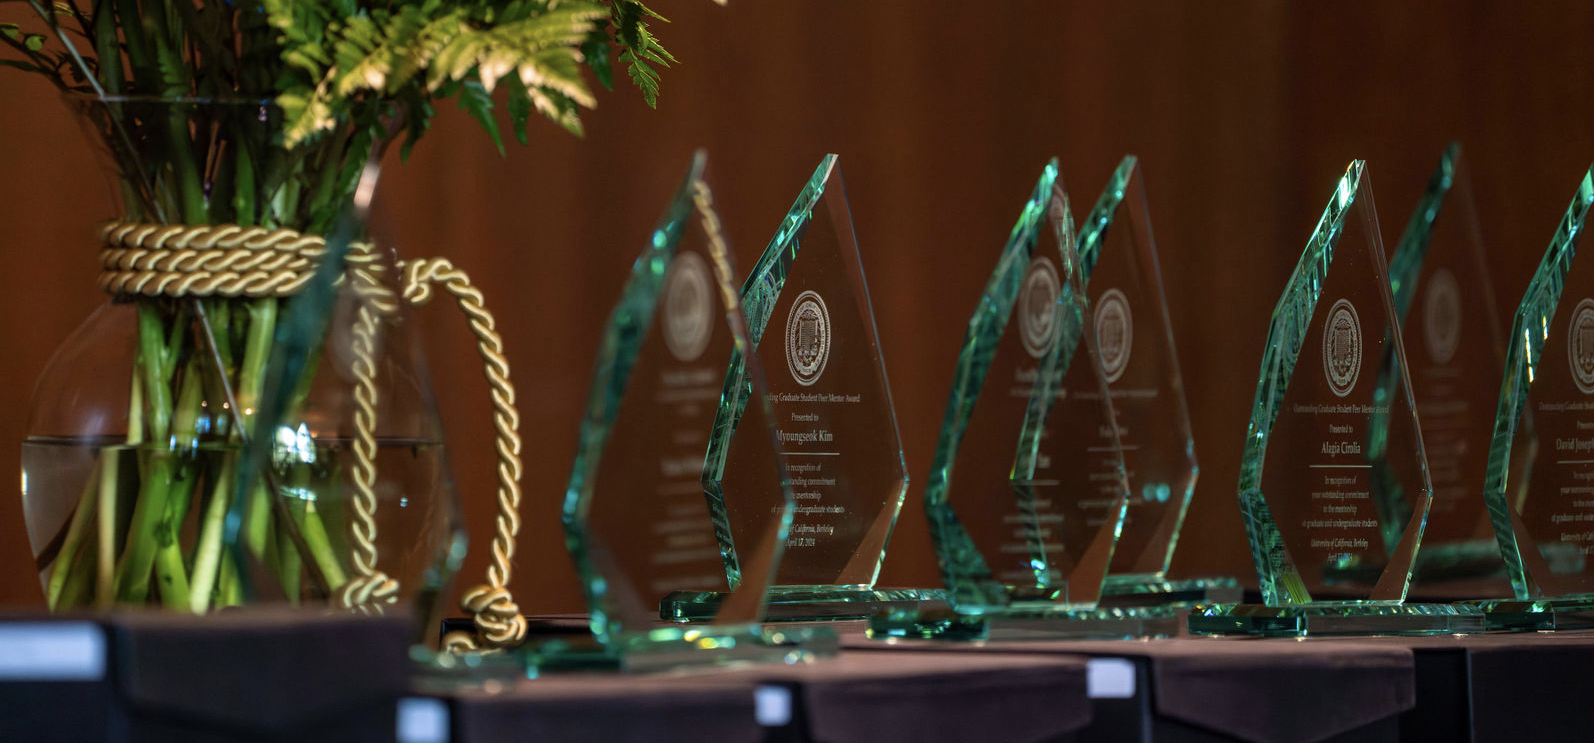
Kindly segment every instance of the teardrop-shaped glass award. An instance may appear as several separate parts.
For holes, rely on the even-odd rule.
[[[1516,312],[1494,424],[1484,496],[1513,586],[1514,600],[1492,603],[1487,613],[1489,628],[1534,630],[1586,628],[1594,625],[1594,506],[1594,261],[1574,261],[1594,194],[1594,170],[1585,173]]]
[[[1273,314],[1241,467],[1239,499],[1264,601],[1264,605],[1211,605],[1192,613],[1188,625],[1194,633],[1282,635],[1327,634],[1437,634],[1477,629],[1482,617],[1475,610],[1446,604],[1406,604],[1404,600],[1431,500],[1431,486],[1409,382],[1398,317],[1394,309],[1370,181],[1363,161],[1354,161],[1341,178]],[[1405,507],[1390,510],[1380,492],[1397,487]],[[1378,384],[1378,369],[1391,368],[1398,378],[1388,387]],[[1385,446],[1374,446],[1374,437],[1398,429]],[[1398,467],[1380,462],[1405,459]]]
[[[926,512],[950,607],[925,607],[883,615],[870,623],[874,637],[976,639],[1138,636],[1151,632],[1144,617],[1096,609],[1122,521],[1126,491],[1124,467],[1081,281],[1068,205],[1054,161],[1047,164],[1001,253],[967,326],[925,495]],[[1177,629],[1171,613],[1163,617],[1163,634]]]
[[[1114,606],[1167,606],[1240,600],[1241,588],[1234,578],[1202,578],[1170,579],[1168,573],[1198,473],[1193,436],[1166,302],[1143,176],[1136,156],[1125,156],[1080,228],[1076,240],[1103,366],[1123,454],[1129,491],[1128,510],[1105,585],[1103,602]],[[1075,429],[1074,438],[1101,438],[1098,433]]]
[[[1418,412],[1433,494],[1421,547],[1416,558],[1408,600],[1453,600],[1498,598],[1512,595],[1483,496],[1489,442],[1504,366],[1505,344],[1465,161],[1459,145],[1448,145],[1409,221],[1389,265],[1393,299],[1408,345],[1409,376]],[[1405,508],[1406,499],[1393,487],[1381,492],[1391,513]],[[1381,369],[1379,385],[1395,385],[1398,376]],[[1411,466],[1408,458],[1388,458],[1389,467]],[[1397,452],[1410,444],[1396,440],[1388,446]],[[1388,434],[1398,439],[1404,431],[1396,426]],[[1390,478],[1391,483],[1409,479],[1410,474]]]
[[[783,460],[774,442],[767,393],[758,359],[743,359],[739,386],[723,390],[725,368],[751,348],[728,250],[703,174],[706,158],[701,151],[637,261],[605,328],[564,508],[567,541],[587,598],[596,647],[563,639],[532,646],[527,652],[541,665],[615,665],[631,669],[695,663],[779,659],[791,648],[759,628],[765,596],[784,546],[792,507]],[[723,392],[738,399],[745,468],[771,485],[746,495],[733,511],[716,513],[707,482],[716,473],[710,450],[724,429],[717,417]],[[720,591],[725,597],[704,625],[689,628],[660,622],[661,601],[677,591]],[[738,550],[734,562],[723,559],[717,527],[732,530]]]
[[[742,429],[742,400],[722,399],[720,415],[730,426],[712,442],[710,459],[723,465],[707,482],[728,515],[771,500],[773,492],[789,487],[795,506],[785,552],[770,590],[767,619],[788,621],[865,618],[896,602],[916,602],[931,594],[915,590],[877,590],[875,584],[907,487],[907,476],[885,368],[837,157],[828,154],[812,175],[743,286],[741,295],[754,352],[733,356],[725,388],[739,385],[754,355],[766,372],[776,445],[790,480],[776,483],[760,464],[763,432]],[[725,598],[717,591],[676,594],[665,611],[673,618],[696,621],[711,613]],[[721,518],[722,550],[734,564],[743,550],[731,523]]]

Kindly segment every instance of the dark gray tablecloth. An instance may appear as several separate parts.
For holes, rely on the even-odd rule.
[[[711,671],[648,675],[590,674],[551,676],[521,682],[506,690],[461,692],[452,697],[454,743],[504,743],[515,741],[575,743],[606,741],[647,741],[651,743],[696,743],[700,742],[757,743],[764,734],[754,715],[754,685],[746,679],[731,678]]]
[[[225,612],[205,617],[140,614],[119,615],[111,621],[114,674],[123,699],[132,707],[153,716],[214,721],[217,725],[244,730],[306,733],[344,729],[339,722],[352,708],[380,707],[381,722],[390,728],[395,700],[408,689],[410,622],[407,618],[377,619],[340,614],[286,611],[280,612]]]
[[[1308,743],[1324,740],[1393,716],[1415,707],[1415,681],[1412,649],[1401,645],[1368,640],[1324,642],[1277,639],[1181,638],[1121,641],[1050,641],[963,643],[902,642],[894,645],[848,638],[847,647],[880,653],[908,649],[961,653],[1080,654],[1095,657],[1145,658],[1151,675],[1152,705],[1155,714],[1255,743]]]
[[[467,691],[452,696],[456,743],[499,743],[506,740],[549,741],[760,741],[765,734],[755,710],[755,694],[780,696],[805,738],[828,743],[867,743],[993,740],[1016,743],[1046,740],[1084,726],[1091,713],[1085,694],[1085,661],[1081,658],[1031,658],[960,656],[937,653],[857,653],[803,664],[744,666],[660,674],[587,674],[553,675],[518,683],[511,689]]]
[[[1092,712],[1085,691],[1085,659],[1074,657],[1023,657],[904,652],[891,654],[851,653],[809,664],[752,669],[741,673],[790,690],[813,740],[828,743],[868,743],[892,741],[927,743],[985,740],[1024,743],[1051,739],[1086,726]]]
[[[6,626],[22,624],[93,626],[103,632],[104,667],[100,673],[66,682],[13,676],[0,684],[0,740],[38,741],[96,739],[110,741],[288,741],[303,743],[393,740],[397,700],[409,689],[411,622],[408,618],[373,618],[284,609],[250,609],[200,617],[158,612],[126,612],[103,617],[7,617]],[[93,720],[100,734],[87,739],[78,733],[80,719]],[[68,709],[51,703],[63,698],[72,700]]]
[[[1558,632],[1554,633],[1505,633],[1433,637],[1379,638],[1379,642],[1407,647],[1415,652],[1418,686],[1417,707],[1402,718],[1402,739],[1408,741],[1472,741],[1476,743],[1504,743],[1522,740],[1547,741],[1594,740],[1594,704],[1577,700],[1594,700],[1594,632]]]

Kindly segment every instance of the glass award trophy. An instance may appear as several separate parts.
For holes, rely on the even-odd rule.
[[[563,511],[568,546],[588,602],[594,643],[557,638],[527,646],[531,661],[541,666],[617,666],[630,669],[708,662],[782,658],[790,650],[779,633],[761,631],[759,623],[771,577],[784,549],[792,507],[783,458],[776,444],[759,358],[740,358],[740,385],[722,392],[741,401],[737,430],[743,456],[740,466],[768,485],[743,495],[732,510],[712,514],[704,483],[714,474],[707,454],[729,431],[717,417],[726,367],[751,348],[728,251],[703,175],[705,156],[700,150],[648,244],[636,262],[604,332]],[[685,627],[661,622],[660,605],[666,595],[679,590],[718,590],[725,596],[706,626]],[[738,549],[732,557],[721,555],[719,528],[732,532]]]
[[[1562,629],[1594,626],[1594,511],[1594,261],[1573,263],[1594,193],[1594,171],[1586,172],[1516,312],[1493,428],[1484,497],[1514,590],[1514,600],[1489,604],[1487,616],[1490,629]]]
[[[1122,519],[1126,496],[1123,462],[1087,313],[1067,202],[1054,160],[1047,165],[1013,229],[969,321],[926,490],[925,507],[950,606],[897,610],[871,620],[870,635],[877,638],[999,639],[1135,636],[1147,632],[1142,619],[1096,608]],[[1068,435],[1072,429],[1088,430],[1090,441]],[[1166,631],[1177,630],[1169,614]]]
[[[1196,608],[1188,619],[1191,633],[1263,635],[1354,634],[1433,634],[1469,631],[1482,625],[1477,610],[1446,604],[1411,604],[1404,601],[1431,500],[1431,488],[1368,175],[1362,161],[1353,161],[1338,184],[1273,314],[1241,466],[1239,498],[1264,604],[1214,604]],[[1390,510],[1379,493],[1398,487],[1404,507]],[[1397,379],[1387,387],[1377,384],[1378,369],[1391,366]],[[1375,445],[1374,435],[1395,430],[1385,446]]]
[[[708,482],[711,499],[724,505],[716,510],[725,555],[739,555],[742,549],[737,531],[721,516],[762,507],[788,486],[796,505],[783,557],[770,590],[766,618],[777,621],[867,618],[893,602],[921,600],[926,594],[916,590],[876,590],[875,585],[889,538],[905,496],[907,477],[896,421],[837,156],[824,157],[743,286],[742,298],[754,354],[736,354],[726,375],[726,390],[744,386],[755,359],[765,370],[777,450],[785,460],[789,481],[777,482],[762,463],[764,431],[743,421],[746,398],[727,396],[718,411],[728,435],[713,439],[709,458],[722,466]],[[697,621],[716,612],[727,597],[717,590],[676,593],[665,610],[671,619]]]
[[[1168,579],[1168,570],[1194,488],[1198,470],[1180,370],[1168,316],[1143,179],[1135,155],[1125,156],[1078,232],[1077,250],[1092,312],[1092,323],[1111,400],[1129,488],[1128,512],[1109,569],[1103,603],[1120,606],[1209,603],[1240,600],[1242,588],[1234,578]],[[1066,433],[1086,446],[1101,445],[1102,432],[1078,428]]]
[[[1510,595],[1504,566],[1482,495],[1495,406],[1504,369],[1505,341],[1499,321],[1469,179],[1459,145],[1448,145],[1409,221],[1389,265],[1393,301],[1407,346],[1408,373],[1419,418],[1433,496],[1414,570],[1408,600],[1450,600],[1496,598]],[[1387,512],[1400,513],[1408,500],[1393,486],[1380,491]],[[1392,397],[1389,387],[1399,382],[1391,367],[1380,370],[1381,397]],[[1388,448],[1397,452],[1411,444],[1398,439],[1406,430],[1392,426]],[[1411,467],[1409,457],[1385,458],[1389,467]],[[1415,473],[1403,473],[1388,482],[1410,481]]]

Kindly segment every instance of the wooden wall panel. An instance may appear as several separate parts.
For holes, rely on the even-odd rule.
[[[980,4],[883,0],[868,3],[669,0],[658,5],[674,22],[657,30],[682,63],[666,73],[659,110],[650,112],[630,89],[602,95],[581,141],[539,124],[532,143],[501,158],[463,115],[448,108],[409,164],[388,163],[372,230],[409,256],[446,254],[475,276],[499,318],[520,392],[528,468],[522,547],[515,584],[527,612],[563,612],[581,608],[557,519],[599,329],[629,266],[696,146],[708,147],[716,198],[740,265],[749,266],[822,154],[840,153],[913,482],[886,567],[885,584],[929,584],[937,580],[919,501],[964,324],[992,261],[1046,157],[1058,156],[1079,217],[1124,152],[1141,155],[1203,471],[1175,568],[1185,576],[1251,572],[1234,496],[1239,455],[1270,310],[1336,179],[1353,156],[1369,160],[1387,241],[1397,236],[1445,141],[1460,139],[1470,159],[1504,314],[1513,307],[1594,147],[1594,7],[1572,1],[1509,7],[1484,2],[1438,3],[1060,3],[1030,0]],[[0,75],[0,247],[7,259],[0,311],[0,442],[19,440],[28,393],[50,350],[95,305],[91,226],[110,209],[79,136],[47,88],[14,75]],[[439,304],[421,311],[458,482],[479,547],[465,579],[476,580],[489,529],[493,485],[486,397],[469,338],[455,312]],[[0,604],[39,601],[16,501],[0,498],[0,566]],[[16,471],[15,444],[0,446],[0,471]]]

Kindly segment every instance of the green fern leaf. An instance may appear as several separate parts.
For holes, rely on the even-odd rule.
[[[306,142],[319,132],[327,130],[334,126],[333,112],[324,99],[313,93],[306,94],[291,90],[278,95],[276,100],[283,113],[284,121],[284,137],[286,145],[291,146]]]
[[[600,31],[589,38],[581,47],[582,54],[586,63],[606,90],[613,91],[613,73],[610,61],[610,45],[607,35]]]
[[[515,138],[523,146],[527,145],[529,140],[528,123],[534,108],[527,88],[518,76],[511,76],[506,79],[507,97],[507,109]]]
[[[429,129],[431,120],[435,112],[428,97],[417,85],[404,88],[399,95],[399,103],[403,112],[404,132],[404,140],[400,149],[401,161],[407,161],[416,143]]]
[[[476,119],[487,132],[495,144],[501,156],[507,154],[495,119],[492,114],[493,101],[491,95],[479,81],[469,80],[460,85],[457,95],[458,105]]]
[[[649,107],[656,108],[659,85],[659,74],[654,71],[642,60],[637,57],[631,49],[626,49],[620,53],[620,61],[628,66],[628,73],[633,82],[640,90],[644,100]]]

